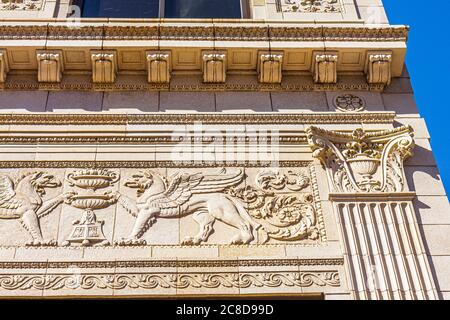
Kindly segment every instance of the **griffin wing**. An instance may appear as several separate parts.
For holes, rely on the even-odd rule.
[[[187,202],[192,195],[192,191],[195,187],[199,185],[203,178],[202,174],[195,174],[191,175],[186,173],[179,173],[174,176],[167,189],[164,193],[166,199],[165,206],[170,207],[179,206]]]
[[[153,196],[149,201],[153,206],[157,206],[161,211],[161,215],[170,216],[177,216],[180,212],[180,207],[188,201],[194,193],[195,194],[222,192],[227,188],[235,185],[241,182],[244,175],[242,170],[232,174],[226,174],[225,169],[214,175],[204,175],[200,173],[192,174],[178,172],[172,179],[168,187],[163,193]]]
[[[238,169],[235,173],[228,174],[224,167],[218,174],[208,175],[204,175],[203,178],[198,185],[195,186],[192,190],[193,194],[207,193],[222,192],[226,189],[230,187],[234,186],[240,183],[244,179],[244,174],[242,170]]]
[[[0,218],[10,218],[16,215],[14,211],[20,207],[24,204],[24,200],[20,197],[16,197],[16,193],[14,190],[14,185],[12,181],[8,176],[4,175],[0,175]]]

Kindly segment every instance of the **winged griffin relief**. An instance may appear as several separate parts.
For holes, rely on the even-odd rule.
[[[236,170],[229,173],[224,169],[215,174],[207,174],[199,173],[191,174],[180,171],[168,179],[151,170],[145,170],[134,175],[125,182],[125,186],[137,189],[137,202],[123,195],[119,196],[118,202],[131,214],[137,219],[129,236],[116,243],[120,245],[141,245],[146,243],[141,237],[155,223],[157,218],[177,218],[188,215],[192,216],[199,226],[198,234],[185,238],[181,244],[188,245],[197,245],[207,241],[214,230],[213,225],[218,220],[237,229],[236,233],[230,240],[231,244],[265,243],[271,238],[279,240],[297,240],[309,237],[313,239],[317,239],[316,215],[311,195],[306,193],[302,194],[296,193],[308,186],[310,182],[308,177],[303,174],[297,175],[291,172],[285,175],[268,171],[262,172],[257,178],[258,188],[248,187],[238,187],[245,177],[243,170]],[[276,195],[274,190],[286,189],[289,193]]]
[[[0,174],[0,219],[18,219],[31,236],[33,240],[26,245],[35,246],[52,246],[57,244],[54,240],[44,240],[40,226],[39,219],[48,214],[60,204],[72,195],[70,194],[62,194],[54,198],[44,202],[42,198],[45,194],[45,188],[55,188],[61,186],[61,182],[57,180],[54,176],[41,171],[39,172],[31,172],[20,175],[16,181],[13,181],[8,175]]]

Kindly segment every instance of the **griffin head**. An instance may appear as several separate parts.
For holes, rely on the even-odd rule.
[[[36,172],[30,174],[30,182],[33,187],[36,191],[41,196],[45,195],[45,188],[55,188],[61,186],[61,182],[56,178],[52,175],[49,174],[45,172]]]

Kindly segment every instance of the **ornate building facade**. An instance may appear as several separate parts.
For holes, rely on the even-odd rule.
[[[115,0],[2,0],[0,10],[0,297],[67,297],[280,296],[313,297],[329,299],[450,299],[450,212],[447,198],[430,147],[428,130],[415,105],[405,61],[408,27],[389,24],[381,0],[263,0],[193,1]]]

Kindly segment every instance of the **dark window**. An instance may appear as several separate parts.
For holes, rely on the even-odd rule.
[[[82,4],[82,17],[117,18],[159,18],[159,0],[84,0]]]
[[[82,17],[91,18],[158,18],[160,15],[160,7],[163,11],[163,16],[167,18],[242,18],[245,8],[241,8],[241,0],[73,0],[72,3],[81,7]]]
[[[165,10],[164,16],[167,18],[242,18],[241,7],[241,0],[165,0]]]

